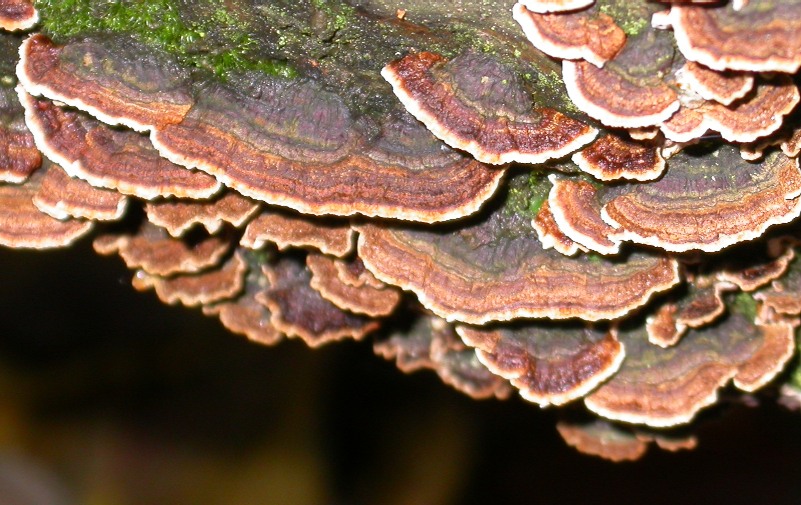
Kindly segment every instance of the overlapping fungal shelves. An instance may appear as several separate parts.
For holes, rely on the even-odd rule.
[[[792,370],[801,313],[801,266],[796,258],[800,243],[801,188],[798,72],[801,62],[801,1],[698,2],[586,0],[463,1],[457,14],[444,2],[404,1],[402,10],[386,0],[198,1],[0,0],[0,245],[44,250],[90,239],[99,254],[118,254],[133,271],[134,288],[153,291],[164,303],[198,307],[234,332],[267,346],[294,337],[316,346],[343,339],[372,339],[375,351],[407,371],[433,369],[443,381],[475,398],[506,398],[515,392],[536,405],[584,411],[594,422],[561,421],[557,429],[572,447],[613,460],[636,459],[652,444],[673,451],[697,444],[687,431],[702,410],[715,404],[722,388],[750,393],[771,387],[787,406],[800,404],[801,372]]]

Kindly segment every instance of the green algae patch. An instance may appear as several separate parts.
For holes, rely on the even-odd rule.
[[[507,199],[503,211],[510,215],[520,215],[530,221],[535,218],[541,207],[547,198],[552,185],[547,178],[547,172],[536,171],[514,177],[509,185]]]
[[[599,4],[599,10],[603,13],[608,15],[614,19],[616,24],[630,37],[638,35],[650,26],[651,17],[656,8],[641,0],[608,0]]]
[[[260,58],[256,54],[259,44],[251,35],[252,23],[247,16],[237,15],[235,2],[231,8],[226,0],[203,0],[193,5],[193,11],[205,13],[190,20],[183,15],[182,3],[176,0],[132,0],[110,3],[97,1],[75,0],[41,0],[36,3],[42,18],[42,30],[56,41],[99,33],[120,33],[129,34],[146,44],[173,54],[188,66],[210,70],[224,80],[233,72],[256,70],[272,75],[295,77],[296,71],[285,61]]]
[[[751,321],[755,320],[757,312],[757,304],[752,295],[746,292],[740,291],[732,297],[732,299],[729,304],[732,312],[738,313],[743,315]]]

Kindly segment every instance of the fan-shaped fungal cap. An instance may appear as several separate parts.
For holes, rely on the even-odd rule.
[[[543,249],[548,249],[553,248],[557,251],[567,256],[573,256],[580,250],[586,250],[584,247],[575,242],[562,232],[555,220],[548,201],[546,200],[542,204],[536,216],[532,221],[532,226],[536,232],[538,238],[542,245]]]
[[[801,67],[801,4],[795,1],[753,0],[738,11],[731,5],[711,9],[698,6],[672,6],[669,17],[679,48],[687,59],[698,62],[716,70],[730,69],[762,72],[771,71],[794,73]]]
[[[607,238],[614,233],[614,229],[601,219],[601,212],[602,204],[597,195],[597,188],[587,181],[566,179],[552,174],[549,177],[553,184],[548,201],[554,220],[560,231],[572,240],[586,248],[602,254],[617,254],[620,249],[620,242]]]
[[[681,82],[685,82],[699,95],[706,100],[716,101],[724,105],[729,105],[735,100],[742,98],[750,91],[754,83],[754,76],[749,73],[716,71],[695,62],[688,61],[677,74],[677,79]]]
[[[194,274],[180,274],[170,277],[152,275],[142,270],[136,272],[132,281],[134,288],[140,291],[154,289],[161,301],[167,304],[174,304],[179,302],[186,306],[195,306],[218,302],[232,298],[241,292],[243,288],[247,265],[239,254],[235,254],[218,268],[213,269]]]
[[[40,188],[44,175],[44,170],[38,170],[26,182],[20,185],[0,184],[0,245],[16,248],[32,248],[36,249],[62,247],[70,244],[83,235],[89,232],[92,227],[92,222],[80,220],[59,220],[40,211],[33,203],[32,198]]]
[[[629,39],[621,53],[601,69],[586,61],[563,61],[563,77],[568,94],[578,108],[608,126],[630,128],[638,128],[656,124],[666,120],[678,109],[680,104],[677,93],[663,81],[672,71],[674,51],[669,35],[652,29]]]
[[[648,443],[631,433],[603,420],[595,420],[594,422],[582,424],[563,422],[558,422],[556,426],[558,432],[567,444],[582,453],[600,457],[613,462],[630,461],[636,461],[644,455],[648,448]]]
[[[610,189],[610,196],[619,190],[621,195],[611,198],[602,209],[602,219],[619,230],[609,239],[616,240],[629,240],[662,248],[671,251],[686,251],[696,249],[709,252],[720,250],[730,245],[760,236],[769,226],[790,221],[801,213],[801,201],[797,198],[801,190],[801,174],[796,162],[780,153],[774,153],[758,164],[743,161],[735,147],[721,146],[712,151],[697,153],[682,152],[670,159],[670,168],[660,180],[653,183]]]
[[[284,81],[274,77],[258,76],[249,84],[259,92],[249,94],[216,84],[198,86],[196,103],[181,123],[166,126],[152,133],[151,140],[163,156],[181,165],[201,169],[242,194],[272,204],[288,207],[306,214],[365,215],[429,222],[460,218],[475,211],[495,190],[504,173],[450,150],[443,150],[441,143],[405,113],[387,115],[377,136],[361,130],[368,127],[355,123],[340,97],[309,81]]]
[[[326,254],[341,257],[345,256],[352,250],[354,233],[348,221],[339,219],[314,218],[293,213],[270,210],[264,210],[254,219],[247,226],[240,242],[242,246],[252,249],[261,249],[267,241],[274,243],[282,250],[292,247],[308,247],[316,249]]]
[[[779,278],[773,281],[770,286],[766,286],[755,293],[754,298],[760,302],[763,308],[768,309],[774,313],[784,316],[798,316],[801,312],[801,265],[797,260],[790,263],[787,271]]]
[[[688,143],[700,138],[709,130],[711,126],[708,119],[700,108],[698,110],[687,107],[680,107],[677,112],[668,119],[660,124],[659,128],[667,139],[677,143]],[[664,148],[663,155],[666,155]]]
[[[34,138],[26,126],[24,120],[24,111],[13,88],[6,87],[0,82],[0,181],[15,183],[19,183],[23,181],[35,170],[41,166],[42,157],[34,142]],[[1,42],[5,42],[0,38],[0,51],[12,49]]]
[[[666,301],[662,303],[646,321],[646,328],[649,342],[664,348],[675,345],[688,328],[698,328],[713,322],[723,315],[726,307],[723,298],[723,293],[736,289],[733,284],[718,280],[712,276],[689,276],[687,280],[686,292],[669,293]]]
[[[798,157],[801,152],[801,127],[796,127],[792,132],[786,140],[782,142],[781,147],[782,151],[788,156],[793,158]]]
[[[146,222],[135,235],[101,235],[93,243],[95,251],[100,254],[107,255],[118,253],[129,268],[136,269],[140,268],[150,274],[163,276],[180,273],[195,273],[218,264],[229,248],[230,244],[227,237],[212,236],[193,243],[170,237],[164,230]]]
[[[310,272],[299,263],[290,258],[283,258],[273,265],[263,267],[270,286],[257,295],[257,300],[268,308],[272,315],[271,325],[288,336],[298,336],[311,347],[316,347],[329,342],[346,338],[361,339],[368,333],[378,328],[378,321],[341,310],[330,302],[321,297],[319,293],[310,287]]]
[[[208,198],[220,189],[220,184],[211,176],[176,165],[159,156],[146,137],[127,130],[113,129],[82,112],[65,110],[56,106],[50,100],[34,98],[19,87],[20,99],[26,110],[26,122],[33,133],[38,147],[51,159],[60,164],[71,176],[83,179],[97,187],[113,189],[125,194],[147,199],[163,196],[173,196],[191,198]]]
[[[211,235],[220,230],[224,223],[228,223],[238,228],[244,225],[259,209],[259,203],[231,191],[227,191],[210,201],[169,200],[154,202],[148,202],[145,206],[145,211],[150,222],[167,230],[170,235],[177,237],[182,235],[195,224],[202,224]]]
[[[368,271],[364,267],[360,259],[356,259],[349,262],[338,260],[322,254],[308,253],[306,260],[307,266],[311,272],[310,286],[319,292],[322,297],[344,310],[373,317],[385,316],[394,311],[400,301],[400,293],[396,288],[388,286],[378,280]]]
[[[711,129],[720,132],[724,139],[735,142],[751,142],[758,138],[772,133],[781,127],[784,117],[793,110],[798,103],[800,98],[798,89],[789,77],[782,76],[767,82],[759,83],[753,92],[728,106],[712,103],[702,107],[702,112]]]
[[[414,292],[425,306],[441,317],[473,324],[513,319],[521,317],[580,318],[588,320],[615,319],[645,303],[652,294],[666,289],[678,282],[677,265],[673,259],[636,254],[616,263],[582,256],[570,260],[556,251],[544,250],[533,235],[528,218],[501,208],[480,222],[454,230],[428,231],[391,228],[368,224],[359,226],[358,254],[370,271],[383,281]]]
[[[256,295],[270,284],[262,270],[258,265],[259,261],[246,251],[239,251],[238,254],[245,259],[249,265],[248,271],[245,277],[245,285],[242,294],[233,300],[206,305],[202,309],[204,314],[218,317],[225,328],[235,333],[242,334],[252,341],[265,345],[273,345],[280,341],[284,335],[270,324],[271,315],[268,309],[256,300]]]
[[[617,339],[615,330],[601,331],[579,326],[561,326],[539,323],[521,323],[512,325],[485,328],[457,326],[457,332],[468,346],[475,347],[479,360],[494,373],[509,380],[519,390],[522,397],[541,406],[560,405],[584,396],[617,371],[624,358],[624,348]]]
[[[440,318],[427,313],[417,316],[411,328],[403,332],[396,332],[385,340],[377,341],[374,345],[375,352],[387,359],[394,359],[401,370],[408,373],[422,369],[433,369],[445,383],[475,399],[482,399],[494,397],[504,399],[510,395],[512,389],[507,381],[489,371],[478,359],[473,349],[465,345],[457,335],[453,326]]]
[[[791,262],[795,257],[795,251],[782,236],[768,241],[767,254],[758,252],[745,258],[739,257],[732,261],[726,262],[716,276],[719,280],[735,284],[741,291],[751,292],[783,276],[788,269]]]
[[[33,0],[0,0],[0,28],[11,31],[28,29],[37,23],[39,19],[38,13],[33,4]]]
[[[482,162],[497,164],[512,162],[527,163],[539,163],[564,156],[591,141],[598,134],[596,130],[553,109],[533,104],[518,75],[488,55],[467,53],[448,61],[435,53],[422,52],[411,54],[384,67],[381,74],[392,86],[395,93],[408,111],[427,126],[436,136],[455,148],[465,150]]]
[[[116,220],[121,218],[127,207],[128,199],[124,195],[108,190],[96,188],[81,180],[72,178],[59,166],[51,163],[46,163],[42,169],[44,173],[40,187],[33,198],[33,202],[39,210],[57,219],[66,219],[70,217],[83,218],[94,220]]]
[[[660,176],[665,167],[665,162],[658,149],[654,146],[628,140],[616,134],[607,134],[589,146],[572,156],[572,160],[584,171],[603,181],[609,181],[622,178],[643,181],[653,180]]]
[[[541,14],[530,11],[521,2],[513,7],[513,17],[521,26],[526,36],[536,48],[552,57],[571,60],[582,59],[601,67],[608,60],[615,56],[625,44],[626,36],[623,30],[617,26],[613,18],[599,10],[596,5],[589,9],[578,11],[555,14]]]
[[[627,357],[617,374],[584,400],[590,410],[610,419],[659,427],[688,423],[700,409],[715,402],[718,389],[731,380],[740,389],[752,391],[762,386],[779,372],[793,352],[794,330],[791,324],[756,325],[744,315],[734,312],[720,324],[690,331],[677,345],[667,350],[658,351],[648,342],[644,330],[621,332],[620,337],[626,349]]]
[[[583,8],[591,5],[595,0],[521,0],[521,3],[528,9],[533,12],[543,13],[548,12],[558,12],[569,11]]]
[[[575,448],[582,453],[596,456],[615,462],[636,460],[642,457],[651,443],[655,443],[659,448],[673,452],[681,450],[694,448],[697,444],[697,440],[691,436],[680,437],[664,435],[660,433],[642,432],[641,428],[634,431],[599,419],[592,422],[581,424],[562,421],[556,424],[557,430],[567,444]]]
[[[43,35],[34,34],[21,45],[17,74],[20,82],[28,93],[60,101],[85,111],[109,125],[122,124],[139,131],[179,121],[186,114],[191,104],[188,73],[166,54],[144,46],[130,38],[120,37],[78,40],[59,47]]]

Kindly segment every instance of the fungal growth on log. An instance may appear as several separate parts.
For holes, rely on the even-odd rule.
[[[650,444],[672,451],[704,442],[687,434],[730,383],[729,395],[766,393],[788,405],[801,396],[801,371],[791,371],[801,317],[800,148],[801,1],[520,0],[464,0],[454,12],[441,2],[407,1],[403,16],[384,0],[171,1],[0,0],[0,245],[12,248],[58,248],[89,239],[99,254],[118,254],[132,271],[134,288],[154,292],[165,303],[197,307],[236,333],[267,346],[295,337],[314,347],[345,339],[371,339],[375,352],[407,371],[432,369],[444,382],[477,399],[505,399],[514,392],[534,404],[581,411],[587,422],[559,421],[558,431],[570,446],[614,461],[637,459]]]

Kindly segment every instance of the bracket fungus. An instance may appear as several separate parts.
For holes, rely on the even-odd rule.
[[[422,52],[410,54],[384,67],[381,74],[393,87],[395,93],[409,112],[422,122],[438,137],[453,147],[467,151],[479,161],[496,164],[513,163],[539,163],[564,156],[593,140],[597,130],[554,109],[533,104],[521,82],[520,78],[493,58],[478,54],[469,53],[449,61],[434,53]]]
[[[120,219],[126,211],[128,200],[126,196],[116,192],[94,187],[82,180],[69,177],[67,173],[58,165],[47,163],[41,170],[43,174],[39,188],[32,200],[35,206],[43,212],[57,219],[66,219],[70,217],[102,221],[111,221]]]
[[[336,257],[343,257],[353,250],[355,233],[347,221],[339,219],[329,219],[317,218],[274,210],[264,210],[247,225],[240,241],[242,246],[252,249],[260,249],[268,242],[274,243],[280,250],[291,248],[311,248]]]
[[[207,198],[219,191],[220,185],[216,180],[204,173],[189,170],[173,164],[159,156],[148,140],[135,132],[115,130],[83,113],[61,109],[51,101],[34,98],[18,87],[20,99],[26,111],[26,123],[36,140],[37,147],[50,159],[60,164],[70,176],[82,179],[99,188],[109,188],[124,194],[150,200],[159,197]]]
[[[529,41],[538,49],[553,57],[570,60],[583,59],[599,67],[616,55],[625,44],[626,34],[615,22],[611,16],[599,10],[597,4],[588,10],[574,11],[559,15],[535,13],[530,10],[521,2],[513,7],[513,17],[520,25]]]
[[[480,362],[472,348],[464,344],[457,334],[453,325],[431,314],[422,314],[408,331],[394,333],[387,338],[376,342],[374,346],[375,352],[387,359],[394,359],[398,367],[407,373],[423,369],[430,369],[436,372],[444,382],[472,397],[478,399],[494,398],[504,399],[510,396],[512,389],[508,381],[493,373]]]
[[[624,348],[617,339],[615,328],[604,331],[573,326],[556,326],[533,323],[504,327],[474,328],[466,326],[457,326],[457,332],[466,344],[475,348],[478,358],[492,372],[508,380],[519,389],[522,397],[543,406],[563,404],[582,397],[616,372],[625,357]]]
[[[714,9],[709,9],[693,5],[689,6],[677,5],[672,6],[668,19],[673,29],[678,46],[687,59],[698,62],[717,70],[739,70],[763,72],[770,71],[793,73],[801,67],[801,6],[797,1],[750,0],[740,9],[735,8],[736,2]]]
[[[34,138],[24,123],[24,111],[13,88],[0,84],[0,182],[21,183],[32,173],[42,165],[42,155],[35,145]],[[0,46],[0,51],[12,49]]]
[[[23,30],[29,29],[37,23],[39,19],[33,0],[2,0],[0,3],[0,29],[12,31]]]
[[[677,262],[665,256],[638,253],[618,262],[581,256],[573,259],[543,248],[533,235],[530,223],[500,208],[484,221],[450,231],[409,230],[365,224],[356,227],[359,234],[358,253],[367,268],[382,281],[414,292],[425,307],[447,320],[476,324],[521,318],[582,319],[590,321],[619,318],[645,304],[652,295],[669,288],[679,282]]]
[[[43,249],[67,246],[90,231],[94,224],[91,220],[69,219],[61,220],[41,211],[34,203],[33,199],[40,190],[47,170],[43,169],[37,171],[23,183],[18,185],[0,183],[0,243],[6,247]]]
[[[133,284],[167,302],[198,307],[230,330],[266,345],[297,336],[313,347],[343,339],[374,338],[374,350],[406,371],[431,368],[447,383],[475,398],[507,398],[514,390],[540,406],[573,403],[588,415],[659,428],[687,424],[729,383],[750,394],[774,380],[774,391],[798,391],[801,387],[779,372],[792,356],[801,315],[801,267],[797,255],[801,206],[799,71],[801,64],[800,1],[535,0],[463,0],[455,10],[439,2],[416,2],[402,14],[380,2],[256,0],[163,2],[47,1],[0,0],[0,199],[0,245],[16,248],[62,248],[95,229],[94,248],[100,254],[118,253],[135,272]],[[695,444],[692,437],[599,421],[579,424],[562,421],[559,428],[568,443],[611,460],[634,459],[652,442],[671,449]]]
[[[620,338],[626,349],[626,358],[619,372],[611,379],[585,398],[585,403],[590,410],[610,419],[657,427],[672,426],[690,421],[700,409],[715,402],[718,390],[731,380],[735,386],[745,391],[753,391],[773,378],[781,369],[794,352],[794,326],[788,323],[755,324],[744,314],[732,313],[720,324],[690,331],[668,352],[654,353],[644,331],[620,332]]]

